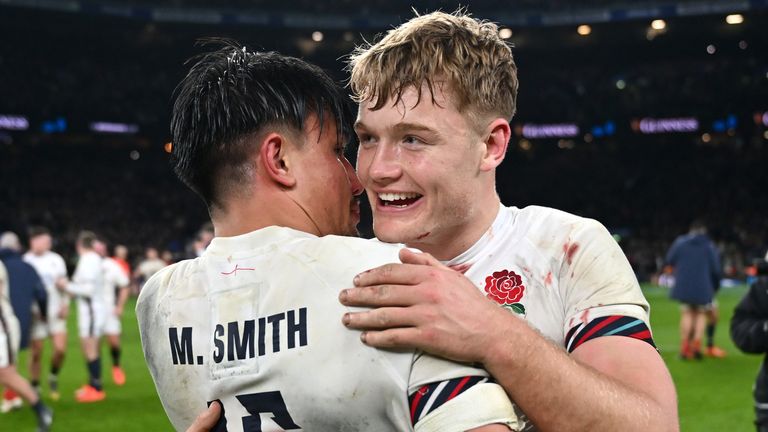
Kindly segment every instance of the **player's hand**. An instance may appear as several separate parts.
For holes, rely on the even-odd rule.
[[[114,314],[117,318],[121,318],[123,313],[123,307],[119,306],[116,306],[113,312]]]
[[[208,432],[213,429],[221,416],[222,408],[219,401],[213,401],[207,410],[198,415],[192,425],[188,428],[186,432]]]
[[[514,321],[513,315],[486,298],[473,283],[460,273],[445,266],[430,255],[404,249],[400,251],[401,264],[388,264],[360,274],[354,280],[355,288],[342,291],[340,298],[341,303],[348,306],[364,306],[378,308],[370,311],[345,314],[342,321],[349,328],[365,330],[362,335],[363,342],[371,346],[382,348],[415,348],[454,360],[483,362],[485,354],[490,352],[491,342],[498,329],[508,327],[510,320]]]
[[[66,305],[64,305],[59,308],[58,315],[59,319],[65,320],[68,316],[69,311],[69,307],[68,304]]]

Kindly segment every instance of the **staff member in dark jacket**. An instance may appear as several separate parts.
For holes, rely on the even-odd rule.
[[[678,237],[670,248],[665,261],[674,268],[675,280],[670,296],[682,304],[680,327],[681,337],[681,355],[683,359],[701,358],[701,341],[704,334],[706,323],[706,309],[713,301],[715,292],[719,287],[721,272],[719,254],[715,246],[706,233],[706,228],[701,221],[693,221],[689,233]]]
[[[20,337],[19,351],[29,346],[31,334],[32,306],[36,299],[40,311],[47,311],[47,295],[44,285],[37,272],[31,265],[23,261],[21,254],[21,246],[17,235],[11,232],[4,232],[0,237],[0,260],[4,265],[7,271],[10,299],[13,311],[19,323]],[[0,406],[0,411],[5,412],[21,406],[21,398],[7,388],[3,395],[3,400]],[[44,320],[45,314],[40,314]]]
[[[43,283],[34,267],[22,260],[21,247],[18,237],[13,232],[4,232],[0,237],[0,257],[7,270],[9,279],[11,303],[20,325],[21,334],[20,349],[26,349],[29,345],[31,328],[32,308],[33,302],[36,302],[41,311],[47,310],[47,294]],[[44,318],[45,314],[40,315]]]
[[[758,278],[751,286],[748,292],[736,308],[731,323],[731,336],[737,347],[747,353],[768,354],[768,263],[763,262],[758,265]],[[768,355],[766,355],[758,374],[754,388],[754,395],[756,415],[757,432],[768,432]]]

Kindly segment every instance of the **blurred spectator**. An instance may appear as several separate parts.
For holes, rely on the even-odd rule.
[[[174,263],[175,261],[174,256],[172,252],[168,250],[164,250],[161,255],[161,259],[166,265],[170,265]]]
[[[145,250],[145,258],[137,267],[134,273],[134,277],[138,279],[138,283],[140,288],[152,275],[167,266],[166,262],[159,258],[157,249],[150,247]]]
[[[114,248],[114,255],[112,258],[120,267],[126,276],[130,277],[131,273],[131,268],[130,264],[128,260],[128,251],[127,247],[121,244],[117,244]]]

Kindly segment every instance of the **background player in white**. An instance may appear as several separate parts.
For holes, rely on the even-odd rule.
[[[19,374],[15,366],[16,356],[20,340],[19,325],[10,303],[8,283],[8,276],[4,265],[0,261],[0,386],[10,388],[30,404],[36,414],[38,422],[37,432],[49,431],[53,418],[53,412],[44,405],[39,395],[33,388],[28,381]]]
[[[71,283],[62,278],[57,281],[57,287],[77,297],[78,307],[78,329],[89,378],[88,384],[83,385],[75,394],[77,402],[96,402],[104,399],[106,395],[102,388],[101,377],[101,361],[99,353],[99,339],[103,333],[103,329],[108,311],[103,299],[104,281],[104,273],[102,265],[102,259],[94,250],[94,244],[97,240],[97,236],[92,232],[83,230],[78,236],[76,242],[76,248],[79,258]]]
[[[119,386],[124,385],[126,380],[125,374],[120,365],[121,349],[120,337],[122,328],[121,323],[124,307],[129,295],[130,281],[128,275],[117,261],[109,257],[107,244],[99,238],[94,244],[94,250],[101,256],[104,276],[103,303],[107,312],[103,333],[109,346],[112,362],[112,374],[113,382]]]
[[[66,264],[61,256],[52,250],[52,238],[48,229],[43,227],[32,227],[29,231],[29,250],[22,258],[34,267],[45,285],[48,300],[45,320],[37,314],[33,315],[30,367],[30,377],[32,385],[39,391],[41,371],[41,363],[45,340],[50,337],[53,349],[48,380],[50,395],[53,400],[58,400],[60,396],[58,389],[58,375],[64,362],[67,345],[67,318],[69,311],[69,295],[56,288],[56,281],[67,276]]]
[[[372,330],[364,334],[364,342],[379,347],[417,347],[450,358],[482,363],[539,430],[677,431],[676,395],[670,375],[652,343],[648,326],[648,306],[625,256],[605,228],[596,221],[541,207],[515,208],[502,206],[495,188],[495,170],[505,157],[517,92],[517,72],[510,48],[499,38],[497,26],[457,14],[434,13],[414,18],[388,33],[378,43],[355,52],[351,62],[351,86],[361,103],[355,128],[360,140],[357,170],[373,208],[375,234],[382,241],[408,243],[467,273],[464,277],[429,256],[402,252],[403,264],[388,265],[360,275],[354,283],[360,288],[341,293],[343,304],[377,306],[382,309],[342,317],[349,327]]]
[[[175,172],[206,201],[217,235],[201,257],[172,265],[151,278],[140,295],[137,310],[145,356],[167,414],[176,429],[184,429],[214,399],[222,400],[226,430],[303,430],[324,431],[357,430],[376,431],[409,430],[414,422],[417,430],[465,430],[484,425],[482,430],[505,430],[516,425],[512,407],[500,387],[488,381],[483,370],[409,352],[383,352],[361,345],[357,334],[348,331],[332,316],[346,309],[337,303],[338,291],[352,275],[372,264],[396,261],[399,247],[329,234],[354,234],[360,211],[356,196],[363,190],[343,152],[350,135],[352,113],[342,90],[321,70],[298,59],[227,45],[200,58],[180,85],[172,116]]]

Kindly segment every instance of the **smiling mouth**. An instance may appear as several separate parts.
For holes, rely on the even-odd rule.
[[[398,208],[405,208],[414,204],[424,196],[417,193],[412,193],[378,193],[378,196],[380,204],[385,207]]]

